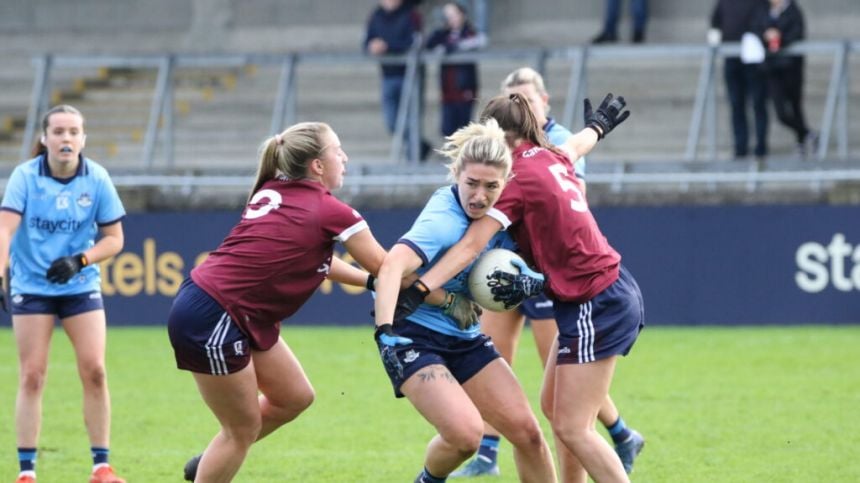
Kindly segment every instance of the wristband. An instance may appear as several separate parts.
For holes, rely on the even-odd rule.
[[[80,260],[82,267],[85,267],[89,265],[89,261],[87,257],[84,253],[81,253],[80,256]]]
[[[375,291],[375,285],[376,277],[372,274],[369,273],[365,284],[365,288],[370,291]]]
[[[426,299],[430,292],[429,288],[420,279],[416,279],[412,286],[422,295],[422,299]]]
[[[594,125],[593,125],[590,124],[585,127],[592,130],[597,134],[598,140],[599,140],[603,139],[603,135],[599,129]]]

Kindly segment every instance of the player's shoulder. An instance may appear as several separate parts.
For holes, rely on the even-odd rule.
[[[13,173],[17,172],[21,174],[36,175],[40,174],[40,170],[42,159],[41,155],[40,156],[24,161],[16,166],[13,170]]]

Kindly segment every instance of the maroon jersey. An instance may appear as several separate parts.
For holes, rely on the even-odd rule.
[[[194,282],[216,300],[249,337],[255,349],[266,350],[278,340],[281,320],[295,313],[320,285],[330,270],[334,243],[346,241],[350,236],[369,227],[358,212],[336,198],[320,183],[306,180],[293,181],[277,179],[266,182],[250,201],[241,219],[217,249],[199,266],[190,272]]]
[[[525,257],[533,261],[537,269],[547,277],[547,289],[550,295],[559,300],[580,303],[589,300],[612,284],[618,278],[620,256],[609,244],[599,229],[588,207],[577,178],[572,174],[573,168],[567,157],[526,142],[514,149],[513,177],[504,190],[495,207],[502,214],[494,216],[511,234]]]

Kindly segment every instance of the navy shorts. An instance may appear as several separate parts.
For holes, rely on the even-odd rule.
[[[622,265],[618,280],[587,302],[580,304],[555,300],[555,314],[559,331],[557,364],[581,364],[619,355],[628,354],[644,324],[644,307],[640,289],[631,274]]]
[[[217,375],[225,375],[236,372],[247,366],[250,360],[249,339],[232,320],[229,314],[210,296],[188,277],[182,284],[173,302],[167,323],[169,336],[178,368],[198,373]]]
[[[461,385],[495,359],[501,357],[490,338],[483,334],[473,339],[467,340],[443,334],[406,320],[395,324],[394,329],[396,334],[413,339],[413,344],[392,347],[377,343],[384,367],[393,385],[395,396],[399,398],[404,397],[400,390],[401,385],[418,371],[426,366],[438,364],[445,365]]]
[[[16,294],[11,297],[11,315],[51,314],[63,319],[87,312],[104,309],[102,294],[98,291],[79,294],[59,296],[50,296],[23,294]]]
[[[525,300],[517,309],[527,318],[531,320],[552,319],[554,318],[554,314],[553,301],[544,294],[541,294]]]

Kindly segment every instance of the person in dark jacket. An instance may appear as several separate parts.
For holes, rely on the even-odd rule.
[[[449,136],[471,121],[474,104],[478,94],[478,72],[475,62],[443,64],[440,69],[440,86],[442,98],[441,132],[445,136]],[[486,37],[482,34],[477,33],[467,18],[466,10],[460,3],[452,1],[445,4],[443,10],[446,23],[445,27],[435,30],[428,39],[425,47],[429,50],[437,50],[446,53],[460,52],[482,48],[486,43]]]
[[[736,158],[745,158],[748,153],[748,143],[747,102],[751,101],[754,113],[756,141],[754,152],[756,157],[761,158],[767,155],[767,129],[768,119],[766,107],[766,80],[762,64],[744,64],[738,56],[725,57],[724,74],[727,91],[731,107],[731,115],[734,138],[734,154]],[[717,0],[711,18],[711,31],[708,36],[711,43],[727,42],[739,42],[744,33],[753,31],[753,21],[757,12],[766,5],[766,0]]]
[[[761,37],[766,48],[765,68],[767,75],[768,93],[772,100],[776,114],[780,122],[795,133],[798,154],[804,157],[817,146],[818,134],[811,132],[806,123],[802,103],[804,79],[804,56],[784,53],[784,49],[805,37],[804,16],[796,1],[788,0],[769,0],[769,5],[762,8],[754,19],[754,32]]]
[[[367,24],[364,46],[365,52],[374,56],[391,55],[405,55],[420,37],[422,26],[422,19],[416,8],[417,2],[413,0],[379,0],[379,6],[372,12]],[[397,115],[406,75],[406,65],[382,64],[382,107],[386,127],[391,135],[395,132]],[[423,139],[421,153],[407,153],[410,159],[424,158],[429,150],[429,146]],[[423,84],[423,68],[419,72],[419,85]],[[419,88],[418,96],[423,97],[423,89]],[[408,128],[404,138],[409,139]],[[422,116],[419,111],[419,121]]]

